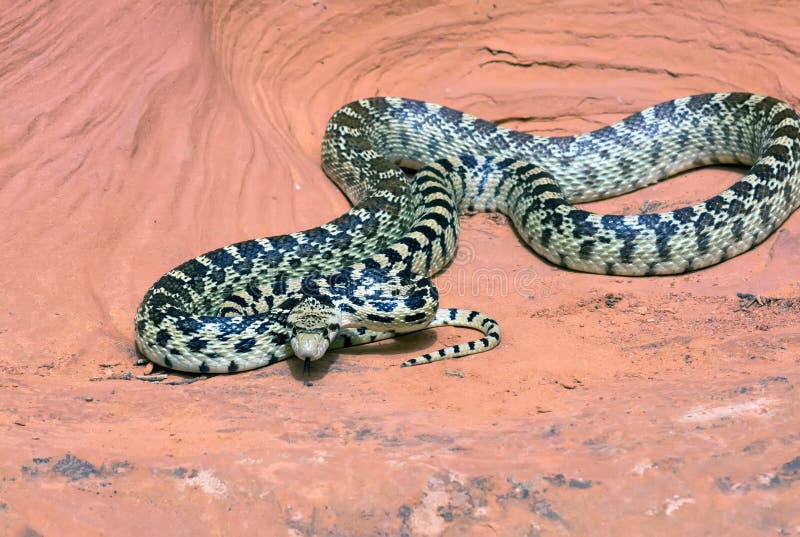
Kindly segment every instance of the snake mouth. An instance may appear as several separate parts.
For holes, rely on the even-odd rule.
[[[308,360],[313,361],[322,357],[328,349],[330,342],[326,334],[320,331],[306,331],[295,333],[289,342],[296,357],[302,360]]]

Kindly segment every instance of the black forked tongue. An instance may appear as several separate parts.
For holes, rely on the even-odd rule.
[[[304,360],[303,375],[306,377],[308,377],[310,373],[311,367],[311,358],[307,356]]]

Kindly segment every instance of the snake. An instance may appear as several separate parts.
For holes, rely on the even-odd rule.
[[[572,136],[540,136],[511,130],[451,108],[424,101],[391,97],[364,98],[342,107],[329,119],[322,142],[322,169],[352,203],[350,211],[318,227],[294,233],[237,242],[190,259],[159,278],[145,294],[135,316],[135,345],[147,359],[169,369],[203,373],[232,373],[261,367],[294,356],[304,361],[304,369],[331,350],[376,341],[439,326],[462,326],[480,331],[483,337],[406,360],[401,365],[408,366],[487,351],[500,343],[499,323],[481,312],[459,308],[440,308],[437,289],[431,278],[446,268],[457,252],[460,214],[484,211],[507,214],[522,240],[544,260],[574,271],[623,276],[652,276],[678,274],[708,267],[752,249],[780,227],[800,203],[800,117],[790,104],[764,95],[732,92],[694,95],[657,104],[600,129]],[[691,169],[716,164],[746,166],[746,173],[727,189],[700,203],[664,212],[622,215],[592,213],[576,205],[627,193]]]

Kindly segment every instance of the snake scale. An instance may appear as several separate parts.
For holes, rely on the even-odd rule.
[[[480,330],[484,337],[403,362],[409,365],[480,352],[498,344],[500,334],[496,321],[476,311],[438,308],[438,292],[429,277],[443,269],[456,253],[460,212],[497,211],[508,215],[522,238],[538,255],[566,268],[594,273],[635,276],[674,274],[706,267],[747,251],[777,229],[800,204],[800,121],[793,107],[771,97],[742,93],[718,93],[692,96],[658,104],[607,127],[578,136],[542,137],[516,132],[437,104],[397,98],[368,98],[340,108],[329,121],[322,144],[322,168],[354,204],[350,211],[322,226],[297,233],[245,241],[205,253],[169,271],[147,291],[135,317],[137,347],[151,361],[180,371],[235,372],[267,365],[294,355],[308,363],[331,349],[387,338],[406,332],[450,324]],[[599,215],[576,208],[574,204],[623,194],[695,167],[721,163],[749,166],[745,175],[728,189],[702,203],[663,213],[631,215]]]

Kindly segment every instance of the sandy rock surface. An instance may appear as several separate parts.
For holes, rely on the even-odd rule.
[[[533,2],[368,2],[346,1],[241,2],[99,1],[79,2],[18,1],[4,7],[0,31],[0,534],[9,536],[208,535],[368,536],[377,535],[800,535],[800,414],[795,383],[800,382],[800,213],[755,250],[710,269],[682,276],[638,279],[577,274],[549,265],[523,246],[503,216],[465,217],[458,260],[438,279],[444,305],[475,308],[493,315],[503,326],[502,345],[491,353],[409,369],[397,367],[401,360],[474,335],[445,328],[332,355],[316,365],[312,387],[303,385],[300,364],[286,362],[248,373],[208,378],[172,374],[160,384],[136,380],[148,370],[134,365],[133,314],[144,292],[160,275],[184,260],[227,243],[316,226],[346,211],[349,204],[319,169],[319,146],[326,120],[338,107],[360,96],[395,95],[439,102],[522,131],[556,135],[589,131],[664,100],[706,91],[764,92],[800,106],[800,13],[792,3],[749,3]],[[712,196],[741,175],[741,170],[719,168],[695,172],[623,198],[589,205],[602,212],[674,208]],[[739,299],[738,292],[768,299]]]

